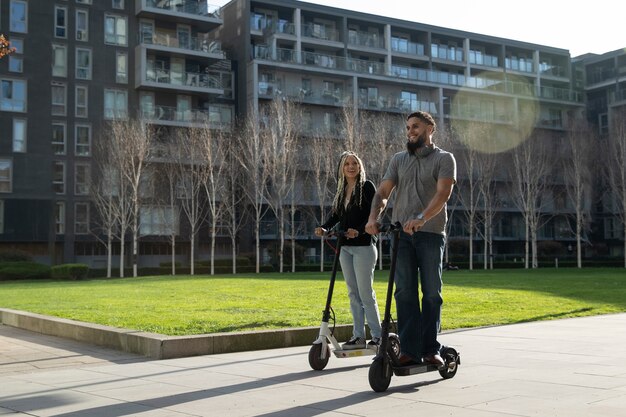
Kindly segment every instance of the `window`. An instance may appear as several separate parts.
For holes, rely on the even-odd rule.
[[[26,82],[21,80],[2,79],[0,82],[1,87],[0,110],[16,112],[26,112]]]
[[[52,123],[52,137],[51,142],[52,152],[56,155],[64,155],[66,152],[66,125],[63,123]]]
[[[55,6],[55,37],[62,38],[67,38],[67,8],[65,7]]]
[[[26,133],[27,121],[24,119],[13,119],[13,152],[26,152],[26,140],[27,136]]]
[[[60,84],[56,83],[52,85],[52,115],[57,115],[66,116],[66,84]]]
[[[12,160],[3,158],[4,159],[0,159],[0,192],[8,193],[12,192]]]
[[[88,117],[88,86],[77,85],[75,89],[75,113],[76,117]]]
[[[127,83],[128,79],[128,70],[127,63],[128,61],[127,54],[123,52],[117,52],[116,57],[116,83]]]
[[[127,25],[126,18],[121,16],[105,15],[105,44],[110,44],[123,46],[127,46]]]
[[[65,163],[61,161],[53,161],[53,174],[52,181],[53,191],[57,194],[65,194]]]
[[[176,210],[170,207],[152,206],[153,207],[143,206],[140,213],[140,235],[157,235],[161,236],[174,234],[178,234],[179,229],[178,218],[176,215]]]
[[[126,118],[128,106],[127,101],[127,92],[123,90],[117,90],[105,89],[104,94],[104,117],[108,119],[121,118]]]
[[[77,48],[76,51],[76,78],[84,80],[90,80],[92,75],[92,68],[91,49]]]
[[[115,9],[124,9],[124,0],[112,0],[112,8]]]
[[[0,234],[3,234],[4,232],[4,201],[2,200],[0,200]]]
[[[91,126],[87,125],[76,125],[75,142],[75,155],[80,156],[88,156],[92,153],[90,151],[91,141]]]
[[[22,0],[11,0],[10,7],[10,31],[15,32],[23,33],[27,33],[28,29],[27,14],[27,2]]]
[[[76,3],[87,4],[92,4],[92,0],[76,0]]]
[[[75,170],[74,181],[75,179],[74,194],[77,195],[89,195],[90,171],[90,166],[87,164],[75,164]]]
[[[11,46],[15,48],[15,52],[9,55],[9,71],[13,72],[22,73],[23,71],[23,59],[22,55],[24,52],[23,44],[23,40],[19,39],[11,38]]]
[[[56,202],[55,209],[55,218],[56,230],[56,234],[65,234],[65,202]]]
[[[53,52],[53,64],[52,75],[59,77],[67,77],[67,51],[66,46],[52,44]]]
[[[76,40],[85,42],[88,41],[88,11],[84,10],[76,9]]]
[[[81,234],[89,234],[89,204],[84,202],[75,204],[75,222],[74,226],[75,228],[74,232],[78,235]]]

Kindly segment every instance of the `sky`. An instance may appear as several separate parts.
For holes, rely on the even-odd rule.
[[[596,0],[588,2],[581,2],[570,0],[526,0],[513,2],[504,0],[446,0],[424,3],[418,0],[309,0],[308,2],[438,26],[570,50],[572,58],[587,53],[601,54],[626,47],[626,30],[624,30],[624,17],[626,10],[626,3],[621,0]],[[222,5],[229,2],[225,0],[209,0],[209,4]]]

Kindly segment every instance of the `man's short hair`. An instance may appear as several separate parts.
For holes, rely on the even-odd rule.
[[[429,125],[433,126],[433,133],[435,132],[437,127],[434,119],[430,113],[423,111],[418,111],[412,113],[408,115],[406,120],[410,120],[409,119],[414,117],[418,118]]]

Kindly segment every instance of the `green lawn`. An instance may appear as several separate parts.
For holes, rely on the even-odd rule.
[[[208,276],[161,276],[119,279],[97,279],[82,281],[18,281],[0,282],[0,307],[14,309],[113,326],[172,335],[185,335],[246,330],[308,326],[318,326],[325,303],[330,273],[309,272],[292,274],[252,274]],[[626,312],[626,272],[623,268],[547,269],[536,270],[450,271],[444,273],[444,290],[443,329],[449,329],[622,312]],[[345,286],[339,276],[332,305],[339,325],[351,322]],[[377,272],[375,285],[382,316],[387,285],[387,271]]]

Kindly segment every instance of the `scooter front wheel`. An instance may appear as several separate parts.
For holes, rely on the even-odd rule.
[[[368,377],[371,388],[376,392],[383,392],[389,387],[391,379],[393,372],[391,364],[387,358],[382,356],[373,360],[372,364],[370,366],[369,373]]]
[[[445,379],[449,379],[454,377],[458,369],[458,365],[460,364],[460,360],[458,352],[454,348],[450,347],[446,347],[441,350],[441,355],[445,363],[444,367],[439,370],[440,375]]]
[[[308,357],[309,363],[313,370],[323,370],[326,366],[329,360],[330,354],[330,350],[328,346],[324,343],[316,343],[311,346]],[[325,353],[324,358],[322,358],[322,349],[325,349]]]

